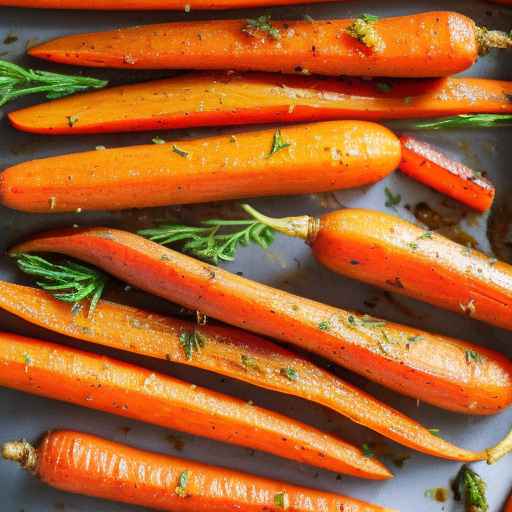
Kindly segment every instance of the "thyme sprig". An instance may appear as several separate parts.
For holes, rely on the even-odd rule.
[[[96,306],[103,293],[108,278],[101,272],[93,268],[70,261],[66,261],[63,265],[56,264],[36,255],[22,253],[15,256],[17,265],[23,272],[44,279],[36,283],[39,287],[48,292],[58,300],[76,305],[86,299],[90,299],[89,316],[93,314]]]
[[[7,61],[0,60],[0,106],[20,97],[32,94],[45,94],[47,99],[54,99],[90,89],[97,89],[105,87],[108,83],[107,81],[89,77],[67,75],[44,71],[28,69]]]

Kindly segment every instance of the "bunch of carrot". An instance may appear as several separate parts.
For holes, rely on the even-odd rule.
[[[0,203],[18,210],[43,213],[145,207],[260,196],[321,192],[372,184],[399,168],[405,174],[483,213],[491,207],[496,189],[486,178],[413,137],[397,136],[375,120],[454,116],[429,126],[492,125],[512,118],[511,82],[449,76],[464,70],[492,48],[511,48],[511,35],[477,26],[471,19],[453,12],[433,12],[383,19],[367,15],[349,20],[273,22],[269,15],[247,20],[171,23],[64,37],[30,48],[29,55],[63,64],[130,69],[189,69],[205,71],[147,83],[106,89],[59,99],[52,98],[107,85],[98,79],[27,70],[5,62],[0,68],[8,85],[0,91],[0,104],[33,92],[44,92],[52,101],[8,114],[14,128],[38,134],[77,134],[284,121],[325,121],[312,124],[186,141],[152,140],[155,144],[66,155],[23,163],[5,170],[0,176]],[[67,305],[87,284],[74,289],[64,281],[45,286],[56,298],[36,289],[0,282],[0,307],[44,328],[89,342],[209,370],[263,387],[317,402],[393,440],[427,454],[452,460],[494,462],[512,449],[512,433],[494,447],[480,452],[462,449],[434,435],[418,423],[317,366],[261,336],[267,336],[319,354],[396,391],[446,409],[469,414],[495,414],[512,404],[512,362],[501,354],[469,343],[329,306],[256,283],[184,255],[131,233],[100,227],[42,234],[11,249],[12,257],[35,252],[56,252],[83,260],[139,288],[231,325],[194,324],[99,300],[104,285],[99,283],[90,314]],[[382,464],[351,444],[284,416],[133,365],[38,340],[0,333],[1,385],[268,452],[308,464],[369,479],[386,479],[392,476]],[[351,210],[330,213],[318,219],[307,216],[271,219],[245,206],[259,225],[256,239],[266,228],[306,239],[318,260],[337,272],[512,330],[512,268],[401,220],[375,212]],[[57,488],[164,510],[183,511],[271,510],[375,512],[389,510],[347,498],[137,450],[79,432],[49,432],[37,449],[23,440],[4,444],[2,453]],[[97,0],[86,4],[89,9],[225,8],[261,5],[265,0],[196,0],[192,3],[133,0],[121,3]],[[51,8],[86,8],[75,0],[0,0],[0,5]],[[35,274],[46,278],[52,271],[41,258]],[[311,75],[350,75],[343,80],[306,76]],[[183,240],[184,234],[163,238],[166,242]],[[365,81],[351,76],[388,77]],[[87,268],[71,264],[77,273]],[[233,68],[242,74],[221,72]],[[267,72],[295,73],[281,76]]]

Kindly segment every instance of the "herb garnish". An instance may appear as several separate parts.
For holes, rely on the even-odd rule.
[[[269,157],[281,150],[286,148],[290,146],[291,144],[284,141],[281,132],[279,128],[277,128],[273,136],[272,144],[268,157]]]
[[[249,356],[242,354],[241,357],[241,362],[244,367],[248,369],[257,370],[259,369],[257,362],[255,359]]]
[[[271,20],[271,15],[262,15],[257,18],[253,19],[246,19],[246,26],[241,30],[254,38],[257,32],[262,32],[268,34],[271,38],[275,40],[279,40],[281,36],[280,31],[272,25]]]
[[[321,321],[318,325],[318,328],[323,331],[326,331],[330,329],[330,322],[326,320],[323,320],[325,321]]]
[[[379,51],[383,49],[384,43],[381,37],[374,26],[374,22],[378,21],[378,17],[370,14],[363,14],[354,20],[352,24],[347,27],[346,31],[348,35],[356,39],[369,48],[374,49]]]
[[[362,451],[364,456],[369,458],[373,458],[375,455],[374,451],[372,449],[368,443],[363,443],[362,446]]]
[[[463,465],[457,475],[452,484],[452,489],[454,493],[454,497],[456,501],[463,501],[466,512],[487,512],[489,507],[486,495],[486,483],[478,474],[466,465]]]
[[[275,506],[283,509],[286,510],[288,509],[290,505],[289,498],[288,494],[285,492],[281,492],[274,495],[274,502]]]
[[[191,331],[192,332],[185,331],[180,334],[179,339],[181,345],[185,353],[187,360],[191,360],[194,352],[199,352],[201,348],[203,348],[205,344],[205,339],[200,333],[195,330]]]
[[[175,145],[173,143],[172,147],[172,151],[177,154],[181,157],[183,158],[187,158],[189,154],[188,152],[183,150],[179,148]]]
[[[76,304],[85,299],[90,298],[89,317],[93,314],[96,306],[103,293],[107,280],[106,276],[98,270],[74,262],[68,261],[61,265],[54,264],[36,255],[24,254],[14,255],[18,266],[24,273],[45,279],[36,283],[39,287],[52,294],[54,298],[61,301]]]
[[[187,494],[186,490],[189,480],[189,472],[190,471],[186,470],[180,474],[178,481],[178,485],[175,490],[176,494],[181,497],[183,498],[187,496]]]
[[[400,204],[402,198],[400,194],[393,194],[393,192],[387,187],[386,186],[384,190],[386,198],[385,206],[396,210],[396,206]]]
[[[466,361],[468,364],[473,362],[476,363],[481,363],[482,359],[481,355],[477,352],[473,350],[466,350],[465,353],[465,357]]]
[[[376,85],[377,90],[384,93],[388,93],[392,90],[392,86],[388,83],[384,82],[378,82],[374,85]]]
[[[512,114],[461,114],[459,115],[435,119],[431,121],[416,121],[409,127],[416,129],[427,129],[431,130],[448,129],[477,128],[492,128],[512,125]]]
[[[288,380],[293,381],[297,381],[299,377],[299,375],[297,371],[293,368],[289,367],[285,368],[282,368],[280,371],[281,375],[285,376]]]
[[[78,121],[79,120],[78,116],[74,115],[70,115],[72,116],[66,116],[67,122],[68,120],[68,125],[69,127],[73,127]]]

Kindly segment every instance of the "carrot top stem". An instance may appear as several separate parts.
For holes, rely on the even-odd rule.
[[[31,471],[35,471],[37,464],[37,450],[29,443],[25,440],[19,440],[17,441],[7,442],[2,447],[2,457],[7,460],[17,462],[25,469]]]
[[[512,48],[512,35],[503,31],[493,30],[489,30],[484,27],[476,27],[477,40],[479,45],[479,54],[484,55],[494,48]]]
[[[495,446],[486,450],[487,454],[487,464],[493,464],[512,451],[512,429],[506,437],[502,440]]]

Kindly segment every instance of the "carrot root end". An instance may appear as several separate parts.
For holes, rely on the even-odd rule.
[[[13,461],[18,463],[25,469],[34,472],[37,465],[37,451],[32,445],[25,440],[19,440],[17,441],[7,442],[2,447],[1,455],[4,459]]]

